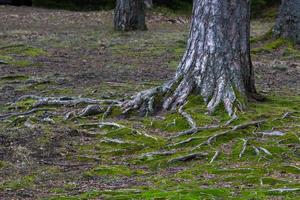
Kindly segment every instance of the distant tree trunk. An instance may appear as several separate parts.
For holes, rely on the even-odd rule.
[[[276,37],[281,37],[295,41],[296,43],[300,43],[300,0],[282,0],[282,5],[281,3],[279,14],[273,32]]]
[[[144,0],[117,0],[117,2],[115,10],[114,25],[115,29],[120,31],[141,30],[146,30],[147,28],[145,22],[145,7]]]
[[[257,97],[254,81],[254,75],[250,55],[250,6],[248,0],[194,0],[193,14],[191,28],[186,51],[178,68],[174,79],[159,87],[141,92],[132,99],[124,104],[124,108],[128,111],[132,109],[139,109],[144,112],[152,112],[159,108],[161,110],[174,109],[184,104],[190,94],[194,93],[202,96],[207,105],[209,111],[213,112],[221,102],[223,103],[230,116],[234,114],[234,107],[241,109],[245,109],[245,101],[250,98]]]

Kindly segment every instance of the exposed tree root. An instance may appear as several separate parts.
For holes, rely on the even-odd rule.
[[[183,131],[175,135],[170,137],[171,138],[175,138],[186,135],[192,135],[197,133],[201,131],[212,129],[220,128],[220,125],[208,125],[201,127],[197,127]]]
[[[103,113],[102,120],[103,120],[109,115],[110,115],[114,106],[114,103],[111,104],[111,105],[107,107],[106,111]]]
[[[254,150],[257,156],[260,154],[260,151],[257,147],[253,146],[252,147]]]
[[[272,155],[272,153],[266,149],[262,147],[258,147],[258,149],[262,151],[266,154],[268,155]]]
[[[33,105],[34,109],[35,107],[46,106],[75,106],[79,104],[90,104],[109,103],[120,104],[120,101],[114,100],[97,100],[88,98],[84,98],[66,97],[41,97],[33,95],[27,95],[20,97],[17,101],[17,102],[20,101],[27,99],[33,99],[38,101]]]
[[[191,129],[196,129],[196,123],[193,119],[191,115],[184,111],[183,108],[186,104],[185,102],[185,104],[179,107],[178,112],[185,118],[189,125],[190,125]]]
[[[175,143],[168,146],[178,146],[186,144],[199,139],[202,139],[204,137],[192,137],[190,138],[189,138],[180,142]]]
[[[9,63],[3,60],[0,60],[0,64],[7,64]]]
[[[201,146],[205,145],[209,145],[218,138],[222,136],[226,135],[234,131],[235,131],[247,128],[250,126],[255,126],[263,123],[267,121],[265,120],[260,120],[258,121],[253,121],[246,123],[234,126],[231,130],[224,131],[220,133],[218,133],[210,137],[204,142],[198,145],[194,148],[192,149],[194,150],[201,147]]]
[[[208,155],[208,153],[204,153],[203,152],[199,153],[195,153],[184,156],[179,157],[175,158],[172,159],[168,161],[168,163],[183,162],[184,162],[196,159],[202,158],[206,158]]]
[[[262,132],[258,132],[255,134],[260,134],[264,136],[283,136],[287,134],[280,131],[264,131]]]
[[[100,122],[99,123],[95,123],[83,124],[79,125],[82,126],[98,126],[99,128],[103,128],[108,126],[109,127],[114,127],[118,129],[128,128],[131,129],[133,134],[135,134],[150,138],[155,140],[159,139],[155,137],[146,133],[143,133],[135,129],[128,127],[125,126],[117,123],[111,122]]]
[[[287,192],[293,192],[300,191],[300,188],[279,188],[275,189],[272,189],[268,191],[271,192],[278,192],[282,193]]]
[[[210,161],[210,163],[213,163],[217,158],[220,154],[220,152],[221,151],[217,150],[214,155]]]
[[[155,156],[169,156],[174,154],[177,152],[174,150],[170,151],[163,151],[149,152],[144,154],[140,156],[141,159],[146,158],[152,157]]]
[[[95,105],[89,105],[81,111],[78,113],[80,117],[90,116],[92,115],[96,115],[102,113],[103,113],[103,111],[101,107],[97,104]]]
[[[104,138],[99,142],[102,143],[107,143],[122,144],[132,144],[130,145],[135,144],[137,143],[133,142],[125,141],[119,139],[105,138]]]
[[[239,158],[243,158],[241,157],[243,156],[245,152],[247,147],[248,141],[247,139],[242,139],[243,141],[243,146],[241,151],[239,155]]]
[[[48,111],[53,109],[47,108],[35,108],[33,109],[32,109],[28,111],[18,113],[14,112],[15,113],[10,113],[2,115],[0,115],[0,120],[4,120],[11,117],[23,116],[27,116],[34,113],[41,111]]]

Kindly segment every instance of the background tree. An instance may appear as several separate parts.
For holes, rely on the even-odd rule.
[[[213,112],[221,102],[223,103],[230,116],[234,114],[234,106],[244,110],[246,99],[258,97],[255,87],[253,70],[250,55],[250,6],[248,0],[233,0],[229,1],[219,0],[194,0],[191,28],[186,51],[178,68],[174,79],[158,87],[138,93],[134,98],[124,104],[126,111],[137,109],[145,113],[161,110],[174,109],[185,104],[190,94],[194,93],[202,96],[207,105],[209,112]]]
[[[297,43],[300,43],[300,1],[298,0],[282,0],[282,5],[281,3],[279,14],[273,32],[276,37],[281,37],[293,40]]]
[[[145,5],[144,0],[117,0],[115,11],[114,24],[115,30],[125,31],[136,30],[146,30],[147,28],[145,22]]]

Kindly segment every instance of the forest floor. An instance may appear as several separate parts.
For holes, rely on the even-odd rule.
[[[156,86],[172,78],[185,49],[189,26],[189,17],[165,13],[151,12],[147,18],[149,31],[124,33],[112,31],[112,11],[92,12],[75,12],[22,7],[0,6],[0,183],[0,199],[173,199],[298,199],[300,191],[300,48],[283,39],[273,40],[268,34],[275,19],[254,19],[251,24],[252,55],[258,90],[267,97],[265,102],[250,103],[247,112],[238,113],[239,118],[228,125],[223,125],[229,120],[221,108],[212,116],[205,115],[205,107],[198,96],[192,96],[184,109],[193,116],[199,128],[208,125],[216,126],[190,135],[174,137],[178,132],[189,129],[188,123],[178,113],[165,113],[158,116],[121,118],[118,109],[114,109],[104,120],[102,114],[65,120],[64,115],[69,112],[82,110],[86,105],[82,104],[67,107],[45,106],[33,114],[5,117],[6,113],[23,112],[30,110],[37,100],[31,99],[16,100],[23,95],[37,95],[43,97],[85,97],[97,99],[117,99],[128,98],[136,92]],[[121,127],[107,125],[99,126],[102,121],[119,123]],[[204,142],[216,135],[209,144]]]

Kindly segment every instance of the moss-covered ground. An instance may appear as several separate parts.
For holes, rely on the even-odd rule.
[[[273,23],[258,19],[252,22],[252,50],[258,90],[267,97],[265,102],[249,102],[247,111],[237,113],[238,118],[228,126],[223,126],[229,119],[221,106],[213,115],[207,115],[202,99],[197,96],[191,96],[188,103],[184,108],[194,119],[199,127],[210,125],[220,125],[218,127],[179,137],[172,137],[180,132],[189,129],[188,123],[177,113],[160,113],[155,116],[141,117],[134,115],[127,118],[120,117],[120,110],[115,108],[105,121],[117,123],[125,127],[99,127],[96,123],[102,121],[102,114],[88,117],[78,117],[64,121],[64,116],[68,111],[80,111],[85,105],[70,107],[47,106],[32,115],[0,119],[0,199],[117,199],[248,199],[299,199],[300,191],[300,140],[299,47],[286,40],[270,38],[267,33]],[[117,99],[126,98],[138,91],[156,86],[172,77],[185,48],[185,43],[188,31],[188,20],[186,16],[170,15],[159,15],[154,10],[148,17],[148,32],[119,33],[113,32],[111,21],[111,12],[75,12],[37,9],[33,8],[0,7],[0,26],[5,28],[0,33],[0,114],[30,110],[36,101],[32,99],[28,99],[14,103],[17,98],[25,94],[33,94],[41,96],[78,96],[102,99]],[[216,138],[208,145],[197,146],[212,136],[230,130],[234,126],[251,122],[263,119],[262,123],[229,132]],[[178,161],[179,158],[195,154],[199,155],[185,161]]]

